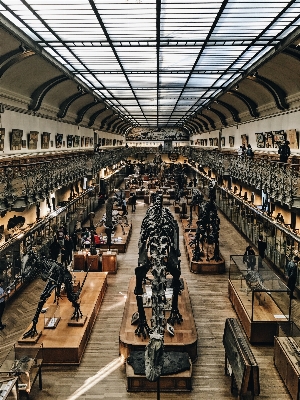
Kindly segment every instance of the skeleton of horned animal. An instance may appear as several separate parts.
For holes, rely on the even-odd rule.
[[[139,244],[139,265],[136,269],[136,285],[135,292],[137,300],[138,312],[138,326],[135,332],[137,335],[150,336],[150,341],[146,348],[145,358],[146,376],[148,380],[153,381],[157,380],[161,373],[162,365],[162,359],[164,340],[164,333],[166,325],[169,333],[174,336],[174,331],[173,324],[182,322],[182,317],[178,309],[178,295],[180,291],[180,264],[178,257],[180,256],[178,238],[178,226],[171,213],[167,208],[162,207],[162,197],[158,196],[157,200],[148,210],[142,223]],[[142,283],[146,276],[150,269],[153,275],[152,284],[152,306],[151,329],[147,323],[142,298],[143,292]],[[172,306],[170,316],[166,322],[165,311],[166,298],[165,294],[167,278],[166,277],[167,271],[173,276],[172,285],[173,289]]]

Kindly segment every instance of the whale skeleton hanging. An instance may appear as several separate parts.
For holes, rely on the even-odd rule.
[[[163,364],[164,334],[166,329],[173,337],[175,333],[174,328],[175,323],[180,324],[183,320],[178,308],[178,296],[181,290],[180,273],[180,268],[179,233],[178,224],[174,219],[169,209],[162,206],[162,196],[158,196],[154,204],[150,206],[142,222],[139,243],[139,252],[138,267],[135,269],[136,281],[135,293],[137,301],[138,312],[134,313],[132,317],[132,324],[137,322],[138,326],[135,331],[135,334],[150,337],[145,353],[145,366],[146,378],[151,381],[156,381],[160,376]],[[153,276],[151,282],[152,294],[151,298],[152,306],[151,328],[148,326],[143,305],[143,282],[147,279],[146,274],[150,270]],[[172,274],[172,285],[173,290],[172,305],[169,317],[166,322],[165,314],[167,273]]]

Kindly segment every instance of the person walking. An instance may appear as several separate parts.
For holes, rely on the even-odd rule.
[[[287,275],[288,281],[287,286],[290,290],[290,298],[292,299],[296,299],[296,298],[293,293],[296,285],[298,269],[297,264],[299,260],[300,259],[296,256],[294,256],[292,261],[291,259],[287,265],[286,273]]]
[[[0,330],[3,330],[6,326],[6,325],[2,323],[2,317],[4,312],[5,306],[5,298],[7,295],[8,294],[4,291],[3,286],[4,280],[2,279],[0,279]]]
[[[255,268],[256,262],[256,258],[254,250],[251,245],[248,245],[246,248],[243,258],[243,262],[246,263],[247,263],[247,269],[254,270]]]
[[[258,244],[258,251],[259,255],[258,260],[258,268],[263,268],[262,261],[263,260],[265,256],[265,252],[267,247],[267,243],[263,240],[263,235],[259,235]]]

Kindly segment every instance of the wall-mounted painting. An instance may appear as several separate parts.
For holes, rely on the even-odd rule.
[[[49,149],[50,137],[51,133],[47,132],[43,132],[41,135],[41,149]]]
[[[213,146],[218,146],[219,141],[218,138],[213,138]]]
[[[242,136],[241,134],[242,145],[245,145],[246,148],[248,145],[248,135],[244,134]]]
[[[224,147],[225,147],[225,137],[221,137],[221,146]]]
[[[79,147],[80,143],[80,137],[79,135],[75,135],[73,138],[73,147],[77,147],[75,148]]]
[[[273,139],[273,132],[265,132],[265,147],[268,148],[272,148],[274,144]]]
[[[85,141],[85,139],[83,135],[81,138],[81,147],[84,147]]]
[[[263,132],[259,133],[255,133],[256,137],[256,140],[257,148],[264,148],[265,146],[265,136]]]
[[[39,132],[35,131],[30,131],[28,135],[28,149],[33,150],[37,149],[37,145]]]
[[[89,145],[92,146],[93,146],[94,140],[93,138],[90,138]]]
[[[299,147],[298,134],[296,130],[297,129],[290,129],[286,131],[286,136],[287,140],[291,143],[289,145],[291,149],[298,149]]]
[[[22,142],[23,130],[17,129],[12,129],[11,138],[11,144],[10,149],[13,150],[21,150],[22,146]]]
[[[88,147],[90,142],[90,138],[88,137],[86,137],[85,140],[85,147]]]
[[[206,139],[204,139],[204,146],[207,146],[208,144],[208,140]]]
[[[63,145],[63,134],[61,134],[57,133],[56,136],[56,148],[61,148]]]
[[[5,128],[0,128],[0,151],[4,151],[4,142],[5,132]]]
[[[229,136],[229,145],[230,147],[234,147],[234,138],[235,140],[234,136]]]
[[[104,138],[102,138],[102,146],[105,146],[106,144],[106,139]]]
[[[73,144],[73,135],[67,135],[67,148],[71,148]]]
[[[275,148],[279,148],[281,144],[283,144],[284,143],[286,139],[286,135],[283,129],[279,131],[274,131],[273,139],[274,145]]]
[[[213,146],[213,141],[214,139],[213,138],[209,138],[209,146]]]

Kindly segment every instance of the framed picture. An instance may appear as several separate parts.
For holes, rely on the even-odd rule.
[[[219,141],[218,138],[213,138],[213,146],[218,146]]]
[[[259,133],[255,133],[256,137],[256,140],[257,148],[264,148],[265,146],[265,136],[263,132]]]
[[[56,134],[56,148],[61,148],[63,144],[63,134]]]
[[[39,132],[35,131],[30,131],[30,133],[28,135],[28,149],[33,150],[37,149],[37,145]]]
[[[221,146],[224,147],[225,147],[225,137],[221,137]]]
[[[4,151],[4,144],[5,132],[5,128],[0,128],[0,151]]]
[[[209,138],[209,146],[213,146],[213,141],[214,139],[213,138]]]
[[[204,143],[204,146],[207,146],[208,144],[208,140],[207,139],[203,139]]]
[[[50,137],[50,133],[48,132],[43,132],[41,135],[41,149],[49,149]]]
[[[86,137],[85,140],[85,147],[88,147],[90,142],[90,138],[88,137]]]
[[[273,148],[274,143],[273,142],[273,132],[269,131],[271,132],[265,132],[265,147],[268,148]]]
[[[26,148],[27,147],[26,144],[27,146],[26,140],[22,140],[22,148]]]
[[[246,149],[248,145],[248,135],[244,134],[242,136],[241,134],[242,145],[245,145]]]
[[[73,138],[73,147],[77,147],[75,148],[79,147],[80,143],[80,137],[79,135],[75,135]]]
[[[289,145],[291,149],[298,149],[299,147],[298,134],[296,130],[297,129],[290,129],[286,131],[286,138],[290,143]]]
[[[71,148],[73,145],[73,135],[67,135],[67,148]]]
[[[274,131],[273,134],[273,140],[274,146],[275,148],[279,148],[281,144],[283,144],[284,143],[286,139],[286,135],[283,129],[279,131]]]
[[[85,139],[83,135],[81,138],[81,147],[84,147]]]
[[[230,147],[234,147],[234,138],[235,140],[234,136],[229,136],[229,145]]]
[[[90,146],[93,146],[94,141],[93,138],[90,138],[90,144],[89,142]]]
[[[21,150],[22,146],[22,142],[23,130],[17,129],[12,129],[11,138],[11,144],[10,149],[13,150]]]
[[[102,138],[102,146],[105,146],[106,145],[106,141],[105,138]]]

